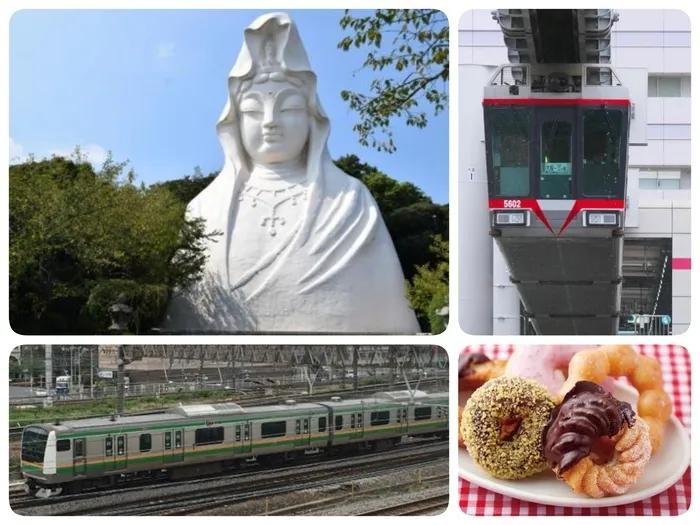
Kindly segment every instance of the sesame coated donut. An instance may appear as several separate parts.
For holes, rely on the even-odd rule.
[[[559,391],[558,401],[563,400],[567,393],[580,381],[589,381],[601,385],[608,376],[619,377],[626,377],[639,393],[636,414],[648,425],[653,454],[661,447],[663,441],[664,427],[672,413],[672,401],[663,388],[663,382],[660,364],[655,359],[638,354],[633,348],[627,345],[610,345],[594,349],[581,351],[574,355],[569,364],[569,371],[567,380]]]
[[[542,453],[541,440],[542,430],[550,418],[551,413],[555,406],[555,401],[546,389],[535,381],[516,377],[502,377],[491,380],[475,391],[466,403],[462,416],[460,427],[460,434],[473,461],[489,474],[497,479],[512,480],[523,479],[547,470],[547,463]]]

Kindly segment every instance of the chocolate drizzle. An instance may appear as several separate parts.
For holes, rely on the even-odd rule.
[[[480,364],[492,361],[485,354],[481,353],[468,353],[468,354],[460,356],[459,371],[459,378],[461,378],[470,375],[474,372],[473,366],[479,364]]]
[[[559,476],[572,468],[584,458],[590,455],[593,446],[601,437],[612,437],[619,433],[626,422],[630,428],[634,425],[635,413],[629,403],[619,401],[596,384],[588,381],[579,381],[566,395],[561,404],[554,408],[550,419],[542,433],[542,452],[548,464]]]

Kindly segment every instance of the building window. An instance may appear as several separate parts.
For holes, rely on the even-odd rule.
[[[663,170],[640,170],[639,188],[643,190],[677,190],[681,189],[681,171]]]
[[[658,97],[674,98],[683,97],[690,97],[690,76],[668,76],[650,75],[648,78],[648,96],[653,98]]]

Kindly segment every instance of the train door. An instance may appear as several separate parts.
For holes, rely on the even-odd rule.
[[[243,439],[241,449],[241,453],[248,453],[252,451],[252,426],[251,422],[246,422],[242,425],[243,427]]]
[[[309,416],[304,418],[296,419],[295,422],[295,446],[304,446],[310,444],[310,420]]]
[[[184,429],[174,429],[174,438],[173,461],[184,461],[184,452],[185,448],[184,439]]]
[[[362,411],[350,414],[350,422],[351,432],[350,434],[352,439],[359,439],[363,437],[364,433],[364,421],[363,414]]]
[[[182,430],[168,430],[163,432],[163,458],[164,462],[171,462],[182,461],[184,457],[184,447],[182,441]]]
[[[115,436],[116,445],[114,466],[115,470],[125,469],[127,466],[128,441],[126,435],[122,434]]]
[[[86,446],[86,438],[77,438],[73,440],[73,470],[75,476],[83,476],[86,472],[87,455]]]
[[[399,407],[396,409],[397,427],[397,432],[403,434],[408,432],[408,413],[407,407]]]

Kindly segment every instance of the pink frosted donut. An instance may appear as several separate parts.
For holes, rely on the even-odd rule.
[[[506,365],[505,376],[516,376],[528,379],[533,379],[542,385],[553,395],[557,395],[566,380],[563,370],[567,370],[570,361],[576,353],[590,347],[578,345],[517,345]],[[612,378],[607,378],[601,386],[609,392],[614,384]]]

